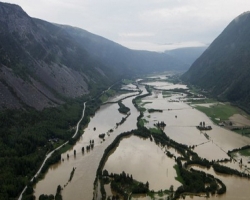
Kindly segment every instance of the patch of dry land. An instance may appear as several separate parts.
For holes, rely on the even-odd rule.
[[[229,118],[230,122],[231,120],[232,122],[235,126],[250,126],[250,121],[246,116],[239,114],[235,114]]]

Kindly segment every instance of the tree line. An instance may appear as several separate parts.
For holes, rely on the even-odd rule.
[[[131,109],[127,107],[121,102],[123,101],[118,101],[118,105],[119,105],[118,111],[123,114],[127,114],[130,110]]]

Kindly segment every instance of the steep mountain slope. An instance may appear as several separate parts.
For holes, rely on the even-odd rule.
[[[250,12],[246,12],[234,19],[225,29],[213,42],[209,47],[194,63],[190,68],[182,77],[183,80],[190,83],[201,87],[211,92],[215,96],[222,100],[228,100],[246,109],[250,110],[250,22]]]
[[[124,47],[116,43],[99,36],[93,34],[79,28],[71,27],[72,26],[58,25],[65,30],[74,38],[92,55],[93,55],[99,60],[113,67],[117,70],[122,70],[123,73],[127,73],[136,74],[157,72],[167,70],[187,70],[188,66],[184,64],[177,59],[163,53],[152,52],[148,51],[132,50]]]
[[[81,46],[64,31],[60,28],[49,23],[39,20],[35,20],[29,17],[19,6],[8,4],[0,3],[0,89],[1,100],[0,107],[15,108],[20,107],[23,103],[37,109],[43,109],[44,107],[53,106],[62,102],[62,97],[69,97],[73,98],[85,94],[89,92],[89,85],[100,83],[108,85],[114,80],[110,73],[110,68],[92,58]]]
[[[25,105],[41,110],[46,107],[55,106],[64,102],[66,98],[73,98],[87,94],[91,91],[96,90],[101,90],[123,77],[133,76],[139,74],[167,70],[182,70],[186,67],[174,58],[161,53],[142,51],[133,51],[106,39],[88,32],[81,29],[64,26],[55,25],[42,20],[29,17],[19,6],[5,3],[0,3],[0,94],[1,98],[0,105],[0,109],[7,108],[19,108]]]
[[[181,61],[185,64],[189,66],[191,66],[198,57],[205,51],[207,47],[203,46],[205,47],[191,47],[181,48],[170,50],[166,50],[165,53]]]

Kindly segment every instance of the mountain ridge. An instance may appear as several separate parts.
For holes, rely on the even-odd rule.
[[[0,104],[0,109],[18,109],[27,106],[40,110],[49,107],[53,107],[63,103],[69,98],[76,98],[94,91],[101,91],[123,77],[131,77],[135,75],[162,71],[172,69],[181,70],[186,69],[184,65],[178,61],[162,54],[154,52],[134,51],[120,45],[104,38],[78,28],[79,36],[73,28],[66,28],[67,26],[53,24],[40,19],[29,17],[27,13],[18,5],[5,3],[0,3],[0,23],[1,27],[0,34],[0,95],[2,98]]]
[[[250,111],[250,61],[250,24],[248,23],[250,19],[250,12],[246,12],[233,19],[220,35],[216,38],[202,55],[197,59],[186,73],[182,77],[183,80],[191,84],[196,85],[204,89],[209,91],[212,95],[220,100],[229,101],[249,111]]]
[[[96,58],[112,66],[119,66],[124,68],[128,68],[134,72],[132,73],[141,73],[142,69],[146,73],[153,73],[150,68],[154,67],[155,71],[173,69],[173,64],[176,70],[184,70],[188,68],[183,63],[176,59],[163,53],[153,52],[148,51],[144,50],[132,50],[119,44],[112,41],[106,39],[101,36],[96,35],[89,32],[80,28],[74,27],[67,25],[58,25],[64,29],[82,45],[84,44],[85,48],[89,52],[95,52]],[[136,68],[132,67],[136,65]]]
[[[200,47],[187,47],[164,51],[164,53],[165,53],[174,57],[186,64],[190,67],[197,58],[206,50],[207,46],[202,46]]]

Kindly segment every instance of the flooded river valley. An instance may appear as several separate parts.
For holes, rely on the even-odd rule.
[[[62,155],[63,161],[51,166],[43,179],[37,183],[34,189],[37,200],[41,194],[55,194],[58,185],[63,186],[62,195],[64,200],[72,199],[79,200],[89,200],[93,199],[93,184],[96,176],[96,172],[104,151],[120,133],[137,129],[137,118],[140,114],[138,110],[133,106],[132,100],[135,96],[130,97],[123,95],[110,100],[112,103],[103,105],[90,120],[88,126],[84,129],[84,133],[74,147]],[[149,85],[154,88],[151,95],[144,98],[139,103],[140,107],[145,109],[143,120],[144,126],[150,129],[155,129],[155,123],[165,121],[164,133],[170,138],[176,142],[190,146],[194,146],[193,151],[197,153],[201,158],[205,158],[210,161],[215,160],[229,159],[227,151],[250,144],[250,138],[235,133],[222,127],[217,126],[204,114],[185,102],[186,94],[179,92],[172,92],[166,95],[163,91],[177,88],[186,89],[186,85],[176,85],[163,81],[162,77],[159,77],[159,81],[144,82],[139,88],[144,91],[141,95],[146,93],[145,85]],[[105,164],[104,168],[113,173],[120,173],[124,171],[129,174],[133,174],[133,178],[144,183],[148,181],[150,190],[158,191],[168,189],[172,186],[176,189],[181,186],[180,182],[176,180],[177,173],[174,167],[176,164],[175,159],[167,157],[164,148],[147,139],[143,139],[136,136],[131,136],[123,139],[110,155]],[[221,179],[227,187],[227,193],[220,196],[214,195],[209,198],[222,200],[235,199],[248,199],[250,195],[248,188],[250,185],[247,179],[233,176],[216,174],[211,168],[210,170],[202,169],[207,173],[212,174]],[[118,112],[119,105],[115,102],[123,97],[129,97],[121,101],[124,105],[130,108],[130,114],[124,123],[119,126],[115,124],[121,121],[124,115]],[[240,167],[237,162],[222,163],[225,165],[243,172],[250,167],[248,160],[248,156],[244,160],[244,167]],[[201,131],[196,128],[201,121],[212,127],[212,130],[206,131]],[[94,140],[94,148],[88,152],[82,153],[82,147],[89,145],[90,140]],[[148,196],[134,196],[133,199],[152,199]],[[72,168],[76,168],[72,180],[68,182]],[[105,185],[106,191],[108,195],[112,195],[111,188]],[[186,199],[200,199],[204,197],[191,196],[186,196]],[[106,133],[105,140],[98,137],[101,133]],[[168,150],[178,157],[178,153],[173,149]],[[161,110],[163,112],[149,112],[150,109]],[[129,88],[136,89],[135,85],[129,85]],[[168,198],[164,197],[155,196],[155,199]],[[138,95],[138,92],[131,92],[132,95]],[[102,199],[98,194],[97,199]],[[201,169],[198,165],[194,167]],[[74,150],[77,152],[74,157]]]

